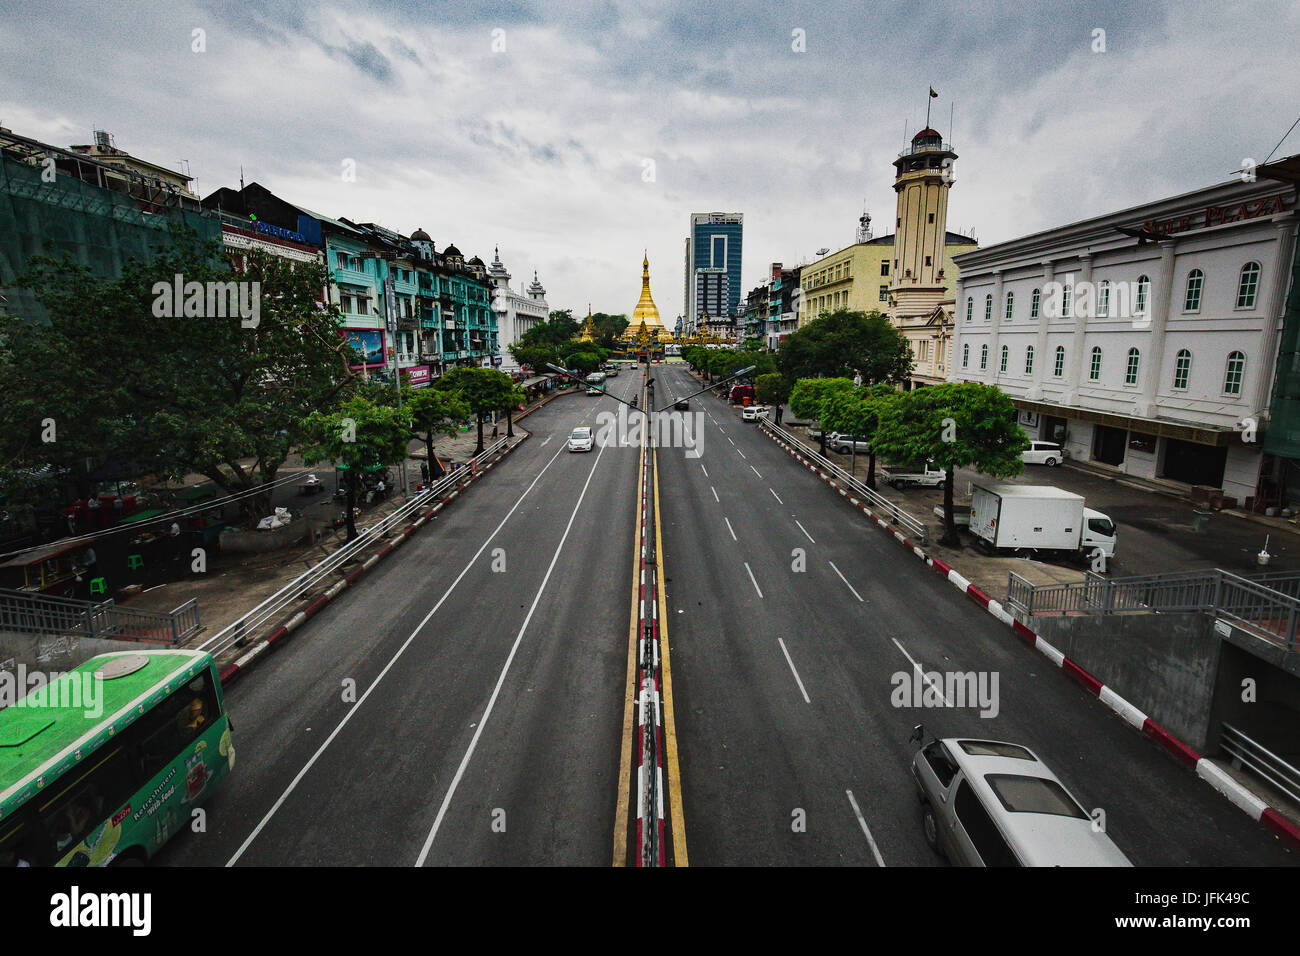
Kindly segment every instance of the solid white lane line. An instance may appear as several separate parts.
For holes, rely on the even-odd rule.
[[[783,639],[777,638],[789,666],[794,676],[800,691],[806,703],[811,703],[810,699],[785,645]]]
[[[868,841],[871,850],[879,866],[883,868],[886,866],[864,818],[853,795],[851,790],[846,790],[846,794],[850,802],[854,812]]]
[[[815,539],[811,536],[800,522],[796,518],[795,522],[796,524],[809,540],[811,542],[815,543]]]
[[[762,476],[755,467],[751,465],[751,469],[754,470],[755,474],[759,477],[761,478]]]
[[[910,655],[897,639],[891,639],[892,641],[910,662],[916,672],[922,676],[923,681],[933,689],[946,706],[953,706],[944,695],[942,688],[925,673],[919,664]]]
[[[439,609],[532,490],[546,471],[564,452],[563,446],[542,469],[493,531],[489,534],[480,547],[430,611],[424,617],[374,680],[290,783],[270,809],[227,863],[227,867],[233,866],[239,859],[343,728],[362,707],[366,700],[405,651],[425,625]]]
[[[769,490],[780,504],[783,504],[783,502],[774,490],[769,487]]]
[[[759,597],[762,598],[763,596],[762,592],[758,585],[753,573],[747,562],[743,562],[749,575],[752,583]]]
[[[715,488],[712,486],[710,486],[713,493],[716,501],[720,503],[720,498],[719,498]]]
[[[450,803],[490,716],[522,639],[544,592],[587,492],[604,448],[596,459],[574,507],[564,532],[556,547],[548,569],[517,635],[501,671],[494,689],[465,754],[452,781],[415,865],[419,867],[424,865]]]
[[[864,600],[860,595],[847,580],[834,563],[835,562],[828,561],[829,564],[842,581],[860,602]]]
[[[737,537],[728,519],[724,515],[724,521],[726,522],[728,529],[731,534],[733,541],[738,541]]]

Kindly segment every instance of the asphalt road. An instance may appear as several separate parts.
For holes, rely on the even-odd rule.
[[[158,856],[159,863],[221,865],[610,864],[618,793],[636,490],[636,448],[608,446],[580,456],[563,450],[569,429],[617,407],[612,397],[561,396],[528,418],[531,437],[403,547],[228,691],[238,756],[235,771],[208,803],[208,831],[180,835]],[[932,734],[1003,738],[1030,745],[1089,809],[1102,808],[1111,837],[1137,865],[1288,864],[1295,860],[1278,842],[907,553],[718,398],[703,396],[690,403],[700,417],[698,458],[672,446],[658,451],[668,618],[686,836],[693,865],[937,865],[923,837],[909,764],[916,749],[907,739],[918,721]],[[910,675],[915,663],[925,670],[971,672],[997,677],[996,715],[981,718],[978,708],[893,706],[893,674]],[[658,366],[656,405],[699,388],[683,367]],[[634,395],[641,375],[629,371],[607,383],[617,394]]]
[[[698,459],[677,448],[658,451],[667,593],[686,829],[692,865],[932,865],[940,862],[924,841],[919,804],[908,766],[917,748],[907,740],[918,722],[932,735],[1005,739],[1029,745],[1088,809],[1104,809],[1108,834],[1136,865],[1276,865],[1296,862],[1278,841],[1128,725],[921,563],[717,397],[703,396],[690,404],[704,413]],[[915,664],[928,671],[997,674],[997,714],[981,718],[979,708],[894,706],[892,674],[911,675]],[[660,404],[700,387],[682,366],[659,371]]]
[[[565,451],[569,429],[617,406],[612,397],[562,396],[528,417],[532,436],[350,592],[346,592],[270,658],[230,688],[226,701],[235,725],[237,769],[208,805],[208,832],[177,837],[158,857],[159,864],[223,865],[610,864],[622,727],[637,458],[635,448],[606,447],[584,455]],[[610,391],[631,397],[641,377],[628,372],[609,381]]]

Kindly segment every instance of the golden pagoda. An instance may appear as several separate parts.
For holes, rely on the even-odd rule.
[[[595,342],[598,333],[594,323],[590,305],[589,303],[589,308],[588,315],[584,324],[581,329],[577,340],[581,342]]]
[[[648,254],[643,257],[642,289],[640,298],[632,313],[631,320],[624,338],[631,341],[646,340],[657,342],[671,337],[661,320],[658,310],[651,295],[648,260]]]

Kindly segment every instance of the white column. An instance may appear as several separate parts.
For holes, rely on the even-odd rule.
[[[1160,242],[1161,257],[1159,275],[1153,279],[1150,304],[1151,316],[1147,350],[1140,360],[1141,392],[1135,409],[1137,417],[1154,418],[1159,410],[1156,399],[1162,368],[1167,322],[1170,310],[1174,273],[1176,239],[1167,239]]]

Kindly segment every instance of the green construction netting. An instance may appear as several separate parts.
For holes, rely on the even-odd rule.
[[[102,278],[115,278],[130,258],[150,259],[155,249],[168,242],[173,228],[189,227],[203,240],[221,240],[220,222],[214,217],[176,208],[164,208],[153,214],[145,213],[131,196],[84,182],[68,175],[60,175],[52,182],[42,182],[42,167],[0,154],[0,289],[8,303],[3,306],[11,314],[43,321],[46,314],[29,289],[13,287],[14,278],[25,270],[28,259],[38,254],[60,259],[66,254]]]
[[[1300,459],[1300,254],[1293,258],[1291,287],[1287,300],[1270,411],[1269,425],[1264,437],[1263,452],[1289,459]]]

